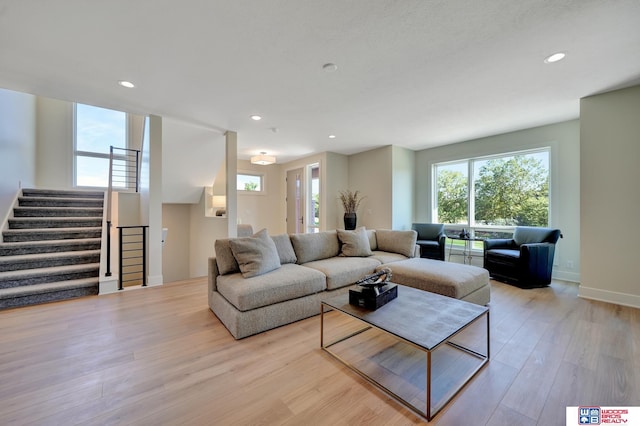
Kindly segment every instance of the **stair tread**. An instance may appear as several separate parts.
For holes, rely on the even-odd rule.
[[[73,216],[57,217],[39,217],[15,217],[9,218],[9,221],[21,221],[25,222],[44,221],[42,220],[54,222],[55,221],[59,222],[70,221],[92,221],[101,220],[100,217]]]
[[[40,228],[18,229],[8,229],[3,231],[3,234],[14,234],[34,232],[45,232],[49,233],[64,232],[75,232],[73,231],[81,232],[85,232],[89,230],[101,230],[103,227],[71,227],[67,228],[62,227],[58,228]]]
[[[51,275],[61,273],[71,273],[81,271],[93,270],[94,269],[99,270],[100,264],[98,263],[91,263],[89,264],[72,265],[41,268],[0,272],[0,279],[8,280],[24,278],[34,276]]]
[[[0,248],[9,248],[32,247],[42,245],[75,245],[85,243],[96,243],[101,242],[101,238],[83,238],[79,239],[47,240],[29,241],[19,242],[0,242]]]
[[[64,210],[68,209],[77,210],[102,210],[102,207],[94,207],[88,206],[90,207],[82,206],[75,207],[53,206],[17,206],[16,209],[27,210]],[[46,198],[49,199],[51,198]]]
[[[72,189],[57,189],[35,188],[23,188],[21,192],[26,193],[52,194],[81,194],[96,195],[94,196],[100,195],[104,195],[104,190],[94,190]]]
[[[29,254],[0,256],[0,263],[7,263],[25,261],[41,259],[53,259],[69,257],[81,257],[94,255],[100,253],[99,249],[94,250],[63,251],[51,253]]]
[[[99,281],[98,276],[94,278],[88,278],[55,282],[30,285],[26,286],[14,287],[4,289],[0,289],[0,299],[14,297],[17,295],[25,295],[43,293],[57,291],[72,288],[90,287],[99,285]]]
[[[18,206],[14,209],[27,210],[35,210],[33,211],[42,210],[61,210],[63,211],[68,209],[75,210],[81,210],[79,211],[88,210],[103,210],[103,207],[81,206],[74,206],[70,207],[58,206]]]
[[[25,196],[23,195],[18,197],[19,200],[23,200],[26,199],[31,201],[36,200],[40,200],[47,201],[56,200],[61,201],[66,200],[74,202],[81,200],[85,200],[93,202],[102,201],[104,200],[102,198],[82,197],[69,197],[61,196],[57,197],[47,196]]]

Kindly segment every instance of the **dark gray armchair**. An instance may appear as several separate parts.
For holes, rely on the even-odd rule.
[[[524,288],[543,287],[550,284],[556,243],[562,236],[559,229],[535,227],[516,227],[512,239],[488,239],[484,241],[484,268],[488,270],[491,276],[498,280]]]
[[[416,244],[420,247],[420,257],[441,260],[445,260],[445,243],[446,237],[444,233],[444,224],[420,223],[412,223],[412,229],[418,232]]]

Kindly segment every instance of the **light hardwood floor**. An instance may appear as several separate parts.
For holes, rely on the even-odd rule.
[[[423,423],[423,419],[391,399],[319,349],[319,316],[236,342],[207,306],[206,282],[204,278],[147,289],[10,310],[0,311],[0,424],[110,424],[313,425],[399,425]],[[565,406],[588,405],[640,405],[640,310],[580,299],[575,284],[556,282],[546,289],[523,290],[494,281],[492,285],[491,317],[491,360],[431,423],[441,425],[565,425]]]

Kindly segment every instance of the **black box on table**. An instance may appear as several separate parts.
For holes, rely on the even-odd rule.
[[[355,288],[349,290],[349,304],[371,310],[375,310],[379,308],[397,297],[397,284],[385,284],[384,286],[380,287],[378,293],[371,287],[356,286]]]

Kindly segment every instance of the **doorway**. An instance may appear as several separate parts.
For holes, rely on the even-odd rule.
[[[287,172],[286,180],[287,192],[286,198],[287,210],[286,223],[287,221],[287,233],[303,233],[304,219],[302,212],[303,198],[302,190],[303,188],[303,168],[298,168]]]
[[[287,233],[315,233],[319,232],[321,228],[320,211],[321,207],[320,202],[321,185],[320,178],[320,167],[319,163],[313,163],[306,166],[288,171],[286,176],[287,188],[286,200],[287,208]]]
[[[320,166],[316,163],[307,166],[307,176],[309,176],[307,188],[307,193],[309,196],[307,206],[307,211],[306,215],[309,219],[306,225],[307,228],[306,233],[317,233],[320,229]]]

